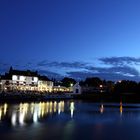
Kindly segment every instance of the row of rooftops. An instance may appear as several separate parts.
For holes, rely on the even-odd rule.
[[[6,80],[12,80],[12,77],[13,75],[22,76],[37,77],[40,79],[38,80],[47,81],[51,81],[48,77],[43,75],[43,76],[39,74],[38,73],[37,71],[25,70],[27,71],[21,70],[16,70],[11,67],[8,73],[5,73],[5,75],[1,75],[1,79]]]

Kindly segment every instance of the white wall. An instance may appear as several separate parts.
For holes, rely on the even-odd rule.
[[[22,84],[22,83],[26,82],[27,85],[29,85],[33,83],[36,85],[38,84],[38,77],[22,76],[14,75],[13,74],[12,79],[13,83],[17,83],[18,82]]]
[[[80,87],[79,83],[76,83],[73,87],[73,93],[75,94],[81,94],[82,90],[81,92],[81,85]],[[77,92],[78,89],[78,93]]]

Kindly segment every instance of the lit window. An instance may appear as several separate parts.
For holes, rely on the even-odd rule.
[[[15,75],[13,75],[12,80],[17,80],[17,76]]]
[[[33,81],[36,82],[38,82],[38,77],[34,77]]]
[[[25,81],[25,77],[24,76],[20,76],[20,81]]]

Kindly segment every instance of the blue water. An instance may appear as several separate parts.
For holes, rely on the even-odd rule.
[[[50,101],[46,102],[27,103],[11,104],[5,103],[0,105],[0,139],[25,140],[68,140],[128,140],[140,140],[140,104],[108,103],[97,103],[78,101]]]

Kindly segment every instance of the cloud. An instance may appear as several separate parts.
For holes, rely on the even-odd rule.
[[[134,68],[127,66],[119,66],[115,67],[108,67],[110,68],[104,67],[90,67],[87,69],[95,73],[99,73],[114,74],[118,74],[130,76],[139,76],[139,71]]]
[[[107,65],[113,65],[117,66],[128,65],[132,65],[132,64],[136,65],[140,65],[140,58],[130,57],[105,57],[103,58],[99,58],[100,61]]]
[[[140,74],[138,70],[131,65],[132,64],[140,64],[140,58],[130,57],[107,57],[105,58],[100,58],[99,61],[103,62],[104,65],[101,64],[101,65],[97,67],[90,63],[80,61],[68,62],[59,62],[55,61],[51,62],[45,60],[38,63],[33,62],[29,62],[25,64],[19,64],[18,66],[14,65],[13,66],[14,68],[19,69],[25,69],[38,70],[39,73],[48,76],[49,78],[53,78],[60,79],[64,77],[64,76],[68,76],[77,79],[84,79],[87,77],[99,77],[103,79],[112,80],[118,80],[125,79],[140,81]],[[11,65],[4,63],[0,63],[0,72],[6,72],[9,68]]]
[[[102,73],[104,72],[100,73],[96,73],[84,71],[75,71],[71,72],[67,72],[68,76],[74,78],[78,79],[79,80],[84,79],[88,77],[98,77],[102,79],[110,80],[114,81],[121,80],[127,80],[140,81],[140,76],[135,76],[131,77],[131,76],[124,75],[117,73]]]
[[[63,75],[50,71],[37,69],[39,70],[36,70],[40,73],[39,74],[45,75],[49,77],[50,78],[62,79],[63,77]]]
[[[44,61],[39,62],[37,65],[37,66],[42,67],[46,66],[51,67],[67,68],[85,68],[88,64],[89,63],[80,62],[74,61],[76,62],[55,62],[57,61],[49,62],[44,60]]]
[[[138,70],[132,67],[128,66],[118,66],[114,67],[116,66],[110,67],[91,67],[93,66],[86,68],[86,71],[73,71],[67,72],[68,76],[72,77],[73,78],[80,79],[84,79],[88,77],[98,77],[102,79],[111,80],[115,81],[118,80],[129,80],[140,81],[140,75]]]

